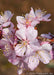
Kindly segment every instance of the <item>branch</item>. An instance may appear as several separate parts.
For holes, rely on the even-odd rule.
[[[44,38],[40,36],[39,36],[36,38],[42,41],[46,41],[52,43],[54,43],[54,38],[52,39]]]

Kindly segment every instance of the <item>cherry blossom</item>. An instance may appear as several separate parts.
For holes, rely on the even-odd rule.
[[[33,52],[33,49],[31,49],[30,45],[33,42],[33,40],[35,40],[38,34],[37,30],[34,29],[33,27],[30,27],[26,29],[25,27],[24,28],[22,28],[16,31],[16,36],[17,36],[17,38],[19,38],[21,40],[21,44],[17,44],[15,48],[16,55],[18,55],[18,56],[24,56],[25,53],[26,53],[26,56],[28,54],[29,55],[31,52]],[[28,51],[30,51],[29,53]],[[30,50],[29,50],[30,49]],[[27,51],[27,52],[26,51]]]
[[[52,50],[50,51],[51,57],[53,60],[54,58],[54,35],[50,33],[46,34],[41,34],[41,37],[45,38],[50,39],[50,41],[53,43],[49,43],[52,45]]]
[[[12,39],[13,37],[11,37],[15,31],[15,29],[14,29],[14,24],[10,21],[13,15],[11,12],[11,11],[5,11],[4,14],[2,13],[2,15],[0,15],[0,42],[2,40],[2,38],[6,38],[6,39],[9,39],[10,42],[10,39]],[[2,44],[0,44],[1,46]],[[2,47],[0,46],[0,47]]]
[[[17,16],[16,19],[18,23],[17,26],[20,24],[21,25],[23,25],[27,27],[29,26],[33,26],[33,27],[40,23],[40,21],[51,21],[51,19],[47,19],[52,15],[50,14],[44,15],[47,13],[43,11],[39,9],[38,9],[34,12],[33,8],[31,8],[30,12],[25,15],[25,17],[21,16]]]
[[[36,29],[35,28],[36,25],[40,23],[40,21],[48,21],[52,20],[48,18],[52,15],[51,14],[47,14],[46,16],[46,12],[45,12],[42,10],[38,9],[34,12],[33,8],[31,8],[30,12],[25,14],[25,17],[21,16],[17,16],[16,18],[18,25],[17,23],[17,28],[14,27],[14,25],[11,21],[11,19],[13,15],[11,12],[12,11],[5,11],[3,15],[3,12],[1,16],[0,14],[0,49],[2,49],[4,56],[7,57],[8,61],[14,65],[16,65],[18,68],[18,72],[17,70],[18,75],[22,74],[23,72],[23,71],[27,70],[31,70],[32,71],[39,65],[40,61],[45,64],[47,64],[54,58],[51,56],[54,56],[53,51],[54,47],[54,43],[49,42],[45,40],[43,41],[44,40],[40,41],[38,38],[38,30]],[[49,34],[41,34],[41,37],[48,39],[50,39],[50,41],[53,41],[54,39],[54,34],[53,36],[50,32]]]

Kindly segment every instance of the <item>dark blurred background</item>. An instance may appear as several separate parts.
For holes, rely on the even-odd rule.
[[[38,26],[39,36],[41,33],[45,33],[52,32],[50,33],[54,34],[54,0],[0,0],[0,13],[1,11],[10,10],[13,14],[14,12],[14,15],[12,19],[12,22],[16,25],[17,24],[16,20],[16,16],[18,15],[21,16],[19,15],[24,15],[29,12],[31,7],[35,8],[34,9],[34,10],[38,8],[42,9],[43,11],[43,9],[47,11],[47,13],[51,13],[51,18],[50,16],[51,20],[50,22],[41,22]],[[3,56],[1,52],[0,53],[0,75],[17,75],[17,68],[10,63],[8,62],[7,58]],[[54,71],[54,60],[52,60],[48,65],[44,65],[44,64],[40,62],[39,66],[35,69],[36,70],[32,72],[28,71],[27,71],[23,74],[21,75],[41,75],[36,73],[47,73],[45,75],[47,75],[48,72],[49,75],[54,75],[52,74]]]

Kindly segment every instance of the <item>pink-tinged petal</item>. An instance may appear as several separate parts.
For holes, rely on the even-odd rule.
[[[31,26],[35,26],[40,23],[40,22],[36,20],[35,22],[35,20],[31,22]]]
[[[22,24],[17,24],[17,28],[21,29],[21,28],[23,29],[27,26]]]
[[[16,44],[15,51],[16,55],[19,56],[24,56],[26,49],[25,45],[24,47],[23,44],[18,44],[17,46]]]
[[[48,14],[44,16],[44,17],[48,19],[51,15],[52,14]]]
[[[7,39],[2,38],[0,41],[0,45],[6,45],[7,43]]]
[[[9,26],[11,22],[7,22],[2,25],[4,27],[5,27]]]
[[[11,21],[10,26],[11,27],[8,27],[10,31],[12,34],[13,36],[15,34],[16,28],[15,30],[14,25]]]
[[[6,43],[7,45],[7,40],[3,38],[0,40],[0,47],[3,51],[5,48]]]
[[[46,43],[42,45],[42,49],[44,50],[51,51],[52,50],[52,46],[46,42]]]
[[[29,12],[28,17],[29,21],[31,21],[35,18],[35,14],[33,8],[31,6],[30,14]]]
[[[9,32],[9,28],[4,28],[3,31],[3,35],[7,35]]]
[[[8,59],[8,61],[14,65],[16,65],[20,62],[16,59]]]
[[[26,32],[26,31],[25,27],[24,29],[22,28],[18,30],[17,30],[15,35],[20,39],[22,39],[26,40],[26,34],[25,36]]]
[[[42,44],[41,45],[45,44],[49,44],[49,42],[44,41],[40,43]]]
[[[0,16],[0,24],[2,24],[6,22],[6,18],[5,20],[3,16]]]
[[[10,42],[6,39],[2,39],[1,41],[0,39],[0,43],[1,49],[2,49],[5,56],[8,57],[12,54],[13,50],[12,45],[10,45]]]
[[[46,13],[44,11],[43,14],[41,9],[39,9],[35,11],[35,13],[36,17],[40,18],[41,17]]]
[[[47,19],[52,15],[50,14],[48,14],[43,17],[43,21],[51,21],[51,19]]]
[[[29,15],[33,16],[34,18],[35,16],[34,11],[32,7],[31,8]]]
[[[36,38],[38,34],[37,30],[34,29],[34,27],[28,27],[27,30],[26,36],[27,34],[27,39],[31,41],[32,40],[36,39]]]
[[[25,18],[30,21],[32,21],[35,17],[34,11],[32,7],[31,8],[30,13],[25,15]]]
[[[10,24],[10,28],[14,28],[14,24],[11,22]]]
[[[4,13],[4,17],[8,20],[6,21],[10,21],[13,15],[11,12],[12,11],[7,10],[9,11],[5,11]]]
[[[9,56],[8,61],[14,65],[17,65],[19,63],[19,59],[14,55],[16,54],[13,55],[12,53],[12,56]]]
[[[51,57],[53,60],[53,54],[52,50],[50,51]]]
[[[0,24],[3,24],[9,21],[10,21],[10,20],[13,15],[10,11],[5,11],[3,15],[1,16],[0,17]]]
[[[48,34],[41,34],[41,37],[50,39],[54,38],[54,35],[49,32]]]
[[[35,40],[30,42],[30,47],[35,51],[41,50],[42,48],[39,43],[37,39],[35,39]]]
[[[33,71],[39,64],[39,59],[35,56],[31,56],[29,57],[28,66],[30,69],[31,70]]]
[[[41,9],[37,9],[35,12],[36,15],[42,12]]]
[[[43,50],[38,52],[39,58],[39,60],[45,64],[48,64],[50,62],[51,58],[51,56],[49,52]]]
[[[12,33],[12,31],[8,28],[4,28],[3,31],[3,37],[6,39],[13,45],[14,39],[14,33]]]
[[[24,17],[20,16],[17,16],[16,19],[19,24],[25,24],[26,20],[25,21]]]
[[[7,57],[9,57],[13,52],[12,46],[10,44],[6,43],[5,48],[3,50],[4,55]]]
[[[32,54],[34,50],[29,46],[31,45],[27,45],[27,47],[26,54],[24,55],[28,56]]]
[[[28,20],[29,18],[29,14],[27,12],[25,15],[25,19]]]
[[[54,51],[53,48],[50,52],[52,60],[54,60]]]
[[[3,28],[2,29],[2,25],[0,28],[1,32]]]

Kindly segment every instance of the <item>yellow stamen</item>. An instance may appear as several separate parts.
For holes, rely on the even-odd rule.
[[[24,41],[22,46],[19,48],[22,48],[27,45],[27,41]]]
[[[26,24],[29,24],[29,21],[26,21]]]

